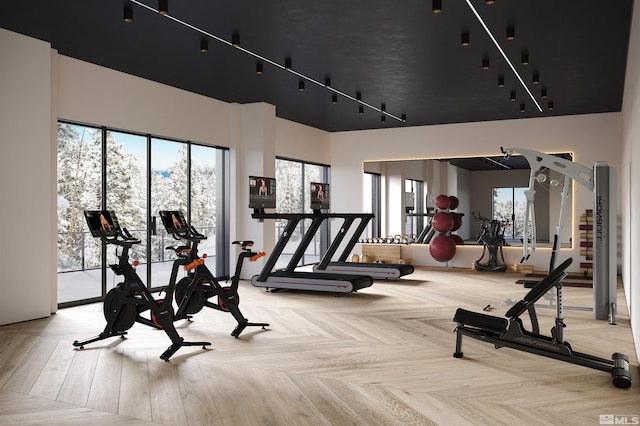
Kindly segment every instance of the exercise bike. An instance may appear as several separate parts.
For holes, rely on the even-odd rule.
[[[205,254],[201,258],[198,253],[198,246],[200,242],[208,238],[200,233],[192,226],[187,223],[181,211],[159,211],[165,230],[177,240],[187,240],[187,244],[176,247],[172,246],[165,248],[174,252],[177,257],[173,265],[169,284],[166,289],[166,295],[163,303],[171,306],[174,299],[177,305],[177,309],[173,315],[173,321],[184,319],[189,320],[205,306],[217,310],[231,313],[238,324],[232,332],[232,336],[238,338],[244,329],[249,326],[268,327],[269,323],[251,323],[242,314],[239,308],[239,301],[238,288],[242,268],[245,258],[252,262],[264,256],[264,252],[252,252],[253,241],[235,241],[231,244],[239,245],[242,250],[238,257],[235,274],[231,279],[231,286],[222,286],[218,280],[230,279],[228,277],[216,278],[205,264]],[[177,282],[178,271],[182,267],[188,274]],[[218,297],[216,303],[209,300],[214,297]]]
[[[83,349],[87,344],[112,337],[118,337],[125,338],[127,331],[137,322],[152,327],[162,329],[173,342],[166,351],[161,354],[160,358],[166,361],[178,350],[184,346],[201,346],[204,350],[211,342],[186,342],[178,333],[173,325],[173,321],[169,306],[157,302],[138,275],[135,268],[137,261],[132,265],[129,261],[129,251],[133,245],[142,242],[130,234],[126,228],[120,228],[114,211],[84,211],[85,217],[92,235],[106,244],[111,244],[121,247],[123,251],[118,255],[116,248],[117,264],[108,265],[116,275],[123,276],[124,280],[118,284],[105,295],[103,310],[107,323],[103,331],[97,336],[87,339],[73,342],[73,346]],[[153,319],[143,317],[139,314],[149,310]]]
[[[629,359],[627,355],[620,353],[613,353],[610,360],[574,351],[569,343],[564,340],[563,332],[565,327],[562,303],[562,281],[567,275],[565,271],[572,262],[571,257],[556,268],[526,294],[524,298],[510,308],[503,318],[458,308],[453,319],[456,324],[456,345],[453,357],[462,358],[464,354],[461,350],[462,338],[466,336],[493,344],[496,348],[507,347],[611,373],[613,386],[620,388],[630,388],[631,382]],[[555,325],[551,331],[551,336],[541,336],[534,304],[555,286],[556,290],[556,311]],[[526,330],[520,317],[525,312],[529,313],[532,330]]]

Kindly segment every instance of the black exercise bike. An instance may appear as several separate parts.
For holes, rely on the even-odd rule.
[[[268,327],[269,323],[251,323],[242,314],[239,308],[238,287],[244,260],[255,261],[266,254],[252,251],[253,241],[235,241],[231,244],[240,246],[242,250],[239,255],[237,261],[235,275],[230,278],[231,286],[222,286],[218,280],[228,280],[228,277],[216,278],[206,266],[204,256],[200,257],[198,253],[198,244],[207,238],[187,223],[181,211],[159,211],[165,230],[177,240],[185,240],[188,244],[175,247],[171,246],[165,249],[175,252],[177,257],[174,262],[170,280],[163,303],[169,306],[173,305],[172,301],[175,300],[178,309],[173,314],[173,321],[184,319],[189,320],[205,306],[221,311],[231,313],[238,324],[230,335],[237,338],[247,326]],[[187,271],[187,275],[177,281],[179,267]],[[208,300],[217,296],[217,303]]]
[[[170,305],[165,305],[154,299],[147,287],[139,277],[134,266],[129,261],[129,251],[133,245],[142,242],[130,234],[126,228],[120,228],[116,216],[113,211],[85,211],[84,214],[93,237],[100,238],[103,243],[121,247],[121,254],[116,253],[119,263],[109,265],[116,275],[123,277],[123,281],[118,284],[105,295],[103,311],[107,323],[103,331],[97,336],[87,339],[73,342],[74,346],[83,349],[86,344],[116,336],[124,338],[128,331],[136,322],[152,327],[162,329],[171,340],[172,345],[159,357],[166,361],[178,350],[184,346],[201,346],[204,350],[211,342],[187,342],[179,335],[174,326]],[[146,318],[140,315],[145,311],[150,311],[150,318]]]

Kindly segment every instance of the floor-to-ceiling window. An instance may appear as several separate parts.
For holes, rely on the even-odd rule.
[[[86,227],[83,212],[88,209],[100,209],[103,200],[102,185],[103,136],[100,128],[67,124],[58,124],[57,158],[57,247],[58,303],[74,300],[99,298],[104,294],[102,274],[89,272],[102,270],[103,256],[102,244],[92,238]]]
[[[106,143],[105,149],[106,157],[106,208],[115,212],[121,225],[126,227],[131,234],[140,239],[141,243],[132,247],[132,256],[141,264],[136,270],[144,282],[148,282],[147,277],[147,212],[148,191],[147,178],[148,173],[146,153],[147,149],[147,140],[146,136],[113,131],[105,129]],[[107,264],[117,263],[114,247],[109,247],[107,253]]]
[[[312,182],[319,183],[329,183],[329,166],[314,164],[293,160],[276,158],[277,205],[276,212],[281,213],[311,213],[310,200],[310,186]],[[319,261],[322,253],[326,250],[329,230],[327,221],[325,221],[307,248],[301,260],[301,265],[311,264]],[[299,245],[303,236],[312,222],[309,218],[300,222],[300,226],[291,237],[276,266],[277,268],[286,266],[288,260]],[[287,220],[277,220],[276,225],[276,238],[280,238]]]
[[[224,201],[228,195],[227,178],[227,170],[229,159],[229,150],[213,149],[207,146],[191,144],[190,165],[190,185],[191,190],[189,199],[190,223],[200,232],[208,237],[206,241],[200,245],[201,251],[210,256],[215,256],[215,265],[207,265],[213,271],[219,271],[218,275],[227,274],[230,238],[228,222],[229,214],[229,202]]]
[[[424,183],[418,180],[406,179],[405,182],[405,209],[406,213],[405,228],[405,234],[416,236],[421,232],[424,226],[425,199],[424,194]]]
[[[136,272],[150,288],[160,288],[168,284],[173,256],[165,247],[175,244],[175,240],[166,234],[158,217],[158,210],[182,210],[194,226],[209,237],[201,247],[210,257],[209,268],[218,275],[228,274],[228,228],[225,224],[228,216],[219,205],[224,204],[227,193],[224,188],[227,154],[224,149],[118,131],[100,127],[60,122],[58,128],[58,304],[64,306],[98,300],[116,283],[107,280],[106,265],[115,263],[115,246],[105,246],[88,233],[83,215],[84,210],[110,209],[114,211],[121,225],[142,242],[132,247],[132,258],[140,262]]]
[[[188,216],[188,145],[181,142],[156,138],[151,138],[150,151],[150,215],[156,217],[156,234],[151,236],[149,251],[151,262],[151,286],[155,287],[168,284],[168,278],[170,274],[171,261],[175,259],[175,254],[165,248],[175,244],[172,236],[167,236],[158,216],[159,210],[181,210]]]
[[[500,221],[505,224],[504,231],[504,235],[506,239],[520,239],[525,235],[525,231],[524,227],[525,223],[526,206],[527,202],[524,193],[528,188],[526,187],[504,187],[493,189],[493,215],[492,219]]]
[[[363,191],[363,213],[373,213],[374,217],[368,224],[361,238],[365,239],[382,237],[380,236],[381,229],[381,175],[376,173],[364,172]]]

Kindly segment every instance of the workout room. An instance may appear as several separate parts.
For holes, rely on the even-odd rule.
[[[0,424],[281,424],[634,424],[640,421],[640,269],[634,261],[640,251],[640,170],[640,123],[640,13],[631,0],[603,6],[592,1],[563,5],[474,1],[412,3],[410,16],[390,6],[369,7],[370,20],[407,42],[408,53],[380,39],[367,22],[339,20],[322,6],[272,5],[248,4],[250,19],[229,5],[216,10],[202,2],[182,4],[152,1],[104,2],[92,13],[66,0],[55,13],[45,0],[30,0],[0,13],[1,170],[4,232],[0,310]],[[581,10],[558,34],[579,34],[608,67],[590,64],[594,57],[572,65],[559,59],[581,45],[576,35],[571,43],[539,34],[569,20],[571,8]],[[395,64],[423,44],[435,56],[446,50],[450,68],[438,66],[414,81],[412,66]],[[370,36],[338,50],[339,40],[365,32]],[[38,8],[56,15],[71,28],[65,32]],[[620,78],[579,87],[603,74]],[[326,24],[336,39],[316,40]],[[354,17],[360,6],[333,5]],[[377,82],[369,73],[397,71]],[[413,29],[419,11],[427,29]],[[290,21],[291,35],[274,25]],[[406,20],[406,35],[391,28]],[[498,46],[521,74],[519,81]],[[592,33],[617,47],[599,45]],[[442,48],[427,36],[437,32]],[[575,70],[597,68],[585,77]]]

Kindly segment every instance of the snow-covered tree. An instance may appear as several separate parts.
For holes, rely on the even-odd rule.
[[[58,271],[78,269],[82,266],[83,251],[86,246],[84,257],[88,261],[84,266],[91,267],[95,265],[95,253],[100,250],[93,244],[85,244],[84,210],[100,208],[101,198],[101,135],[99,129],[71,125],[59,123],[58,128],[57,157],[58,231]]]
[[[199,161],[197,157],[193,157],[191,163],[191,220],[193,225],[207,234],[211,236],[215,233],[216,223],[216,186],[217,182],[216,177],[216,167],[205,161]]]
[[[524,221],[526,210],[526,200],[522,194],[521,198],[519,195],[524,188],[515,188],[515,198],[511,196],[507,198],[500,197],[500,190],[505,188],[493,188],[493,219],[500,221],[514,228],[506,230],[505,235],[517,238],[525,236]],[[509,192],[512,190],[508,188]]]

